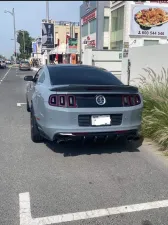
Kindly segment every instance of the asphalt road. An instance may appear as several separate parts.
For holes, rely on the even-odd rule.
[[[1,81],[8,70],[8,68],[5,69],[1,68],[0,69],[0,81]]]
[[[17,225],[56,224],[60,218],[68,222],[57,224],[74,225],[129,225],[168,225],[168,202],[163,200],[168,200],[168,167],[163,158],[153,152],[145,146],[131,151],[127,151],[124,146],[118,144],[112,145],[85,145],[83,146],[79,143],[75,145],[61,145],[46,143],[34,144],[30,139],[30,120],[29,115],[26,111],[25,105],[17,106],[17,103],[25,103],[25,83],[23,79],[24,75],[32,74],[35,72],[21,72],[16,69],[12,68],[8,73],[0,85],[0,177],[0,224],[5,225]],[[0,70],[0,76],[4,76],[5,70]],[[154,204],[153,209],[150,202],[162,201]],[[71,213],[60,217],[53,216]],[[78,212],[86,212],[82,214],[72,214]],[[85,211],[98,210],[95,212],[87,212]],[[78,217],[77,221],[72,220]],[[32,218],[39,218],[34,221]],[[29,209],[31,212],[31,218],[30,217]],[[124,209],[120,206],[126,206]],[[111,211],[106,208],[112,208]],[[95,216],[96,212],[98,217]]]

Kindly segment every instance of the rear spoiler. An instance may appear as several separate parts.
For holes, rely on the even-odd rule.
[[[71,92],[84,92],[88,91],[92,92],[95,91],[103,91],[110,92],[114,91],[114,92],[131,93],[136,93],[138,92],[138,88],[133,86],[125,85],[58,85],[51,88],[50,87],[50,91]]]

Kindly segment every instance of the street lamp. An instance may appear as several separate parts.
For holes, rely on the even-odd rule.
[[[16,55],[16,34],[15,20],[15,12],[13,7],[12,12],[5,10],[4,13],[8,13],[12,15],[13,19],[13,23],[14,33],[14,51]],[[15,64],[16,62],[16,56],[15,57]]]

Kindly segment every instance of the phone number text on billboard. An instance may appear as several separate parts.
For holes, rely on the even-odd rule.
[[[158,32],[154,31],[140,31],[139,29],[138,35],[142,35],[149,36],[147,35],[152,36],[165,36],[165,32],[160,32],[156,31]]]

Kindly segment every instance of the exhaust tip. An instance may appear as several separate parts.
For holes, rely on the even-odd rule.
[[[68,142],[71,142],[73,140],[69,138],[65,139],[58,139],[57,142],[59,144],[64,144]]]
[[[61,140],[57,140],[57,144],[64,144],[65,142],[65,140],[59,139]]]

